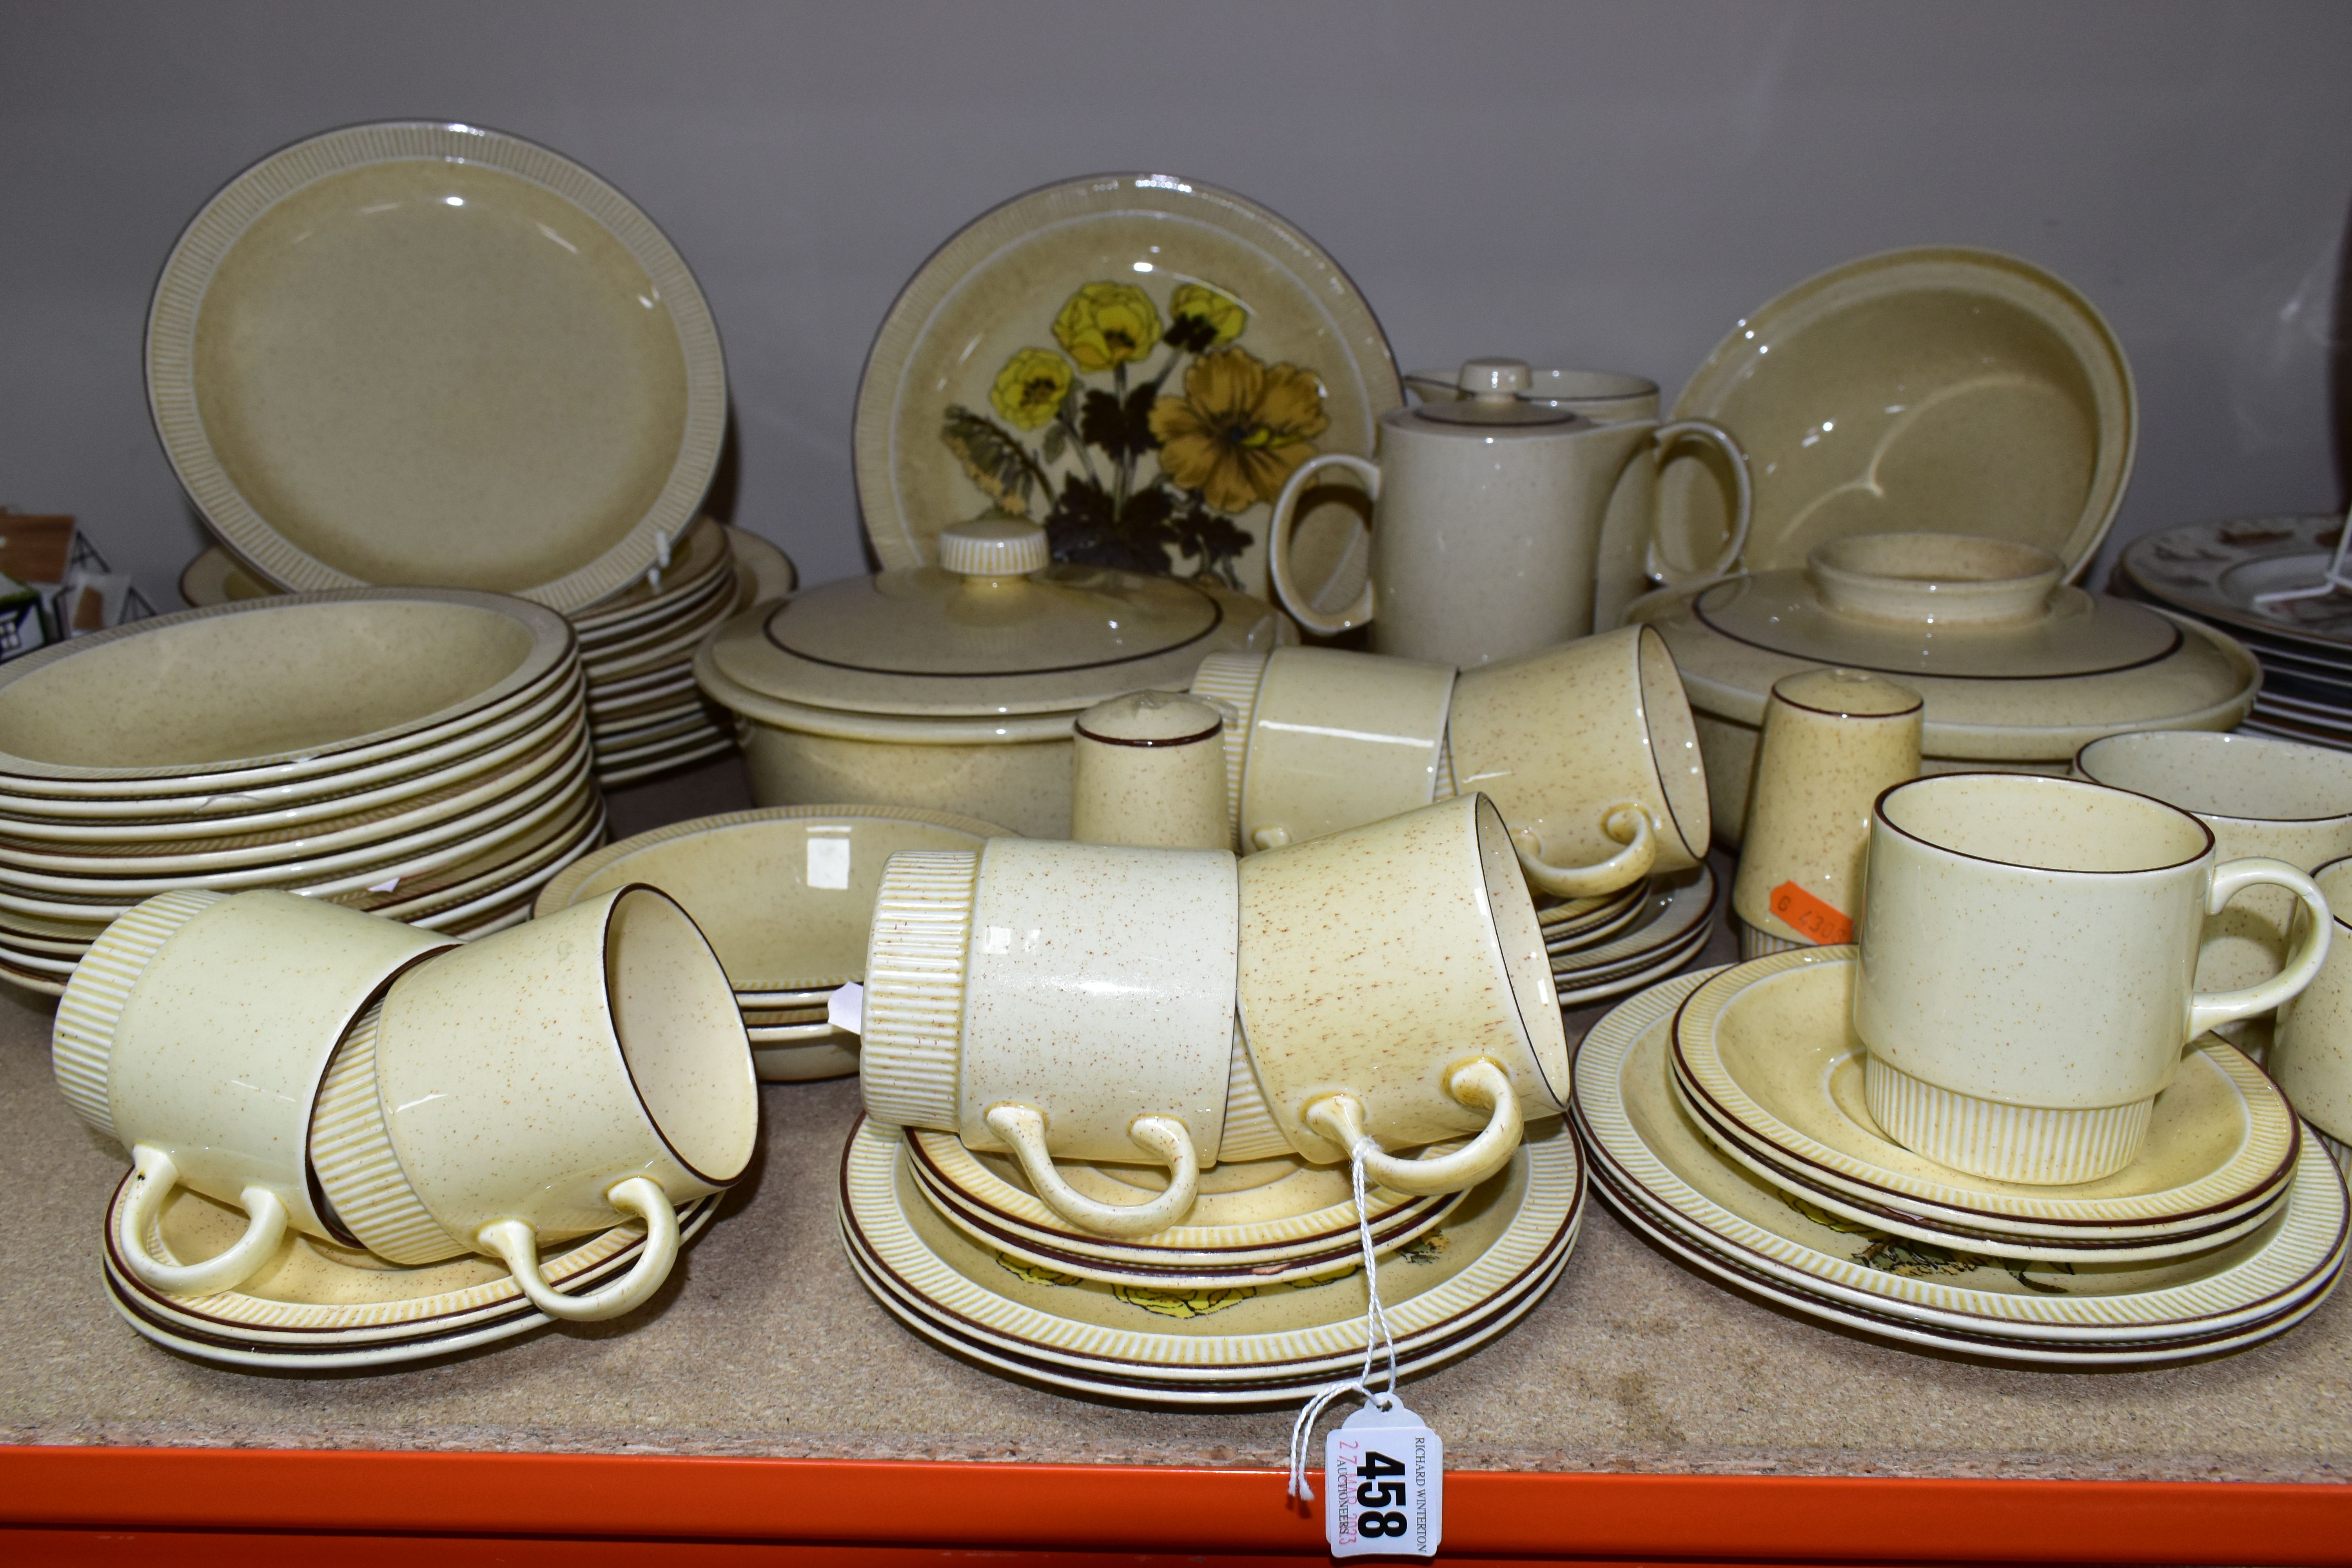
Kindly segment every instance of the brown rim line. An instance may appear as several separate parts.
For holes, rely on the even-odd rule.
[[[1192,589],[1210,608],[1209,623],[1193,635],[1158,647],[1118,658],[1030,669],[913,671],[886,669],[835,660],[808,653],[787,644],[776,631],[774,623],[795,604],[795,599],[785,599],[760,624],[762,639],[790,658],[826,668],[902,679],[1013,679],[1112,668],[1168,656],[1193,646],[1213,636],[1224,622],[1224,606],[1215,596],[1180,581],[1177,585]]]
[[[1711,922],[1702,922],[1701,927],[1633,956],[1582,968],[1572,966],[1552,970],[1556,988],[1580,989],[1580,985],[1566,983],[1579,981],[1589,985],[1601,984],[1641,972],[1676,954],[1702,949],[1712,935]]]
[[[2248,1302],[2236,1310],[2243,1311],[2294,1296],[2297,1291],[2312,1288],[2315,1281],[2328,1280],[2324,1289],[2333,1290],[2332,1276],[2340,1274],[2347,1250],[2347,1237],[2352,1237],[2352,1220],[2341,1216],[2331,1249],[2322,1263],[2291,1285]],[[1630,1199],[1647,1191],[1637,1179],[1614,1162],[1580,1117],[1577,1128],[1580,1150],[1589,1154],[1597,1173],[1594,1180],[1607,1190],[1621,1190]],[[2115,1341],[2087,1336],[2061,1337],[2047,1331],[2070,1325],[2038,1322],[2025,1325],[2045,1333],[2031,1342],[2068,1345],[2108,1343]],[[1943,1307],[1924,1308],[1945,1317],[1965,1318],[1985,1323],[2017,1323],[2021,1321]],[[1744,1254],[1751,1254],[1754,1250],[1729,1237],[1708,1231],[1715,1247],[1735,1247]],[[1665,1225],[1663,1208],[1652,1207],[1661,1202],[1651,1196],[1641,1200],[1646,1210],[1659,1214],[1658,1225]],[[1791,1242],[1830,1259],[1853,1266],[1851,1259],[1841,1259],[1803,1244]],[[1844,1310],[1848,1304],[1824,1292],[1820,1299]],[[1678,1215],[1675,1223],[1695,1230],[1706,1228]],[[2076,1300],[2105,1300],[2121,1299],[2116,1292],[2095,1298],[2070,1298]],[[1928,1326],[1944,1332],[1946,1325],[1927,1320]],[[2171,1322],[2193,1322],[2200,1320],[2171,1319]],[[1783,1284],[1778,1288],[1792,1291],[1799,1288]],[[2240,1319],[2241,1323],[2254,1320]],[[2153,1343],[2169,1341],[2149,1341]]]
[[[2154,796],[2087,781],[2038,774],[2005,773],[1987,768],[1917,777],[1888,786],[1873,801],[1872,822],[1884,823],[1889,831],[1925,848],[1958,860],[2048,876],[2099,878],[2146,876],[2180,868],[2215,855],[2218,843],[2210,828],[2196,815]],[[2203,837],[2204,849],[2169,863],[2110,870],[2100,870],[2044,867],[1971,854],[1922,837],[1895,823],[1885,812],[1885,801],[1895,793],[1936,779],[1986,778],[2041,780],[2047,784],[2105,790],[2147,802],[2189,820]]]
[[[1565,1237],[1571,1247],[1581,1223],[1590,1189],[1587,1163],[1580,1142],[1574,1147],[1576,1176],[1570,1201],[1561,1224],[1538,1254],[1537,1261],[1522,1270],[1489,1296],[1489,1301],[1508,1296],[1520,1281],[1538,1270],[1541,1262]],[[846,1236],[876,1262],[888,1279],[896,1282],[898,1277],[888,1269],[858,1225],[846,1197],[847,1162],[858,1131],[867,1119],[861,1113],[845,1139],[840,1164],[841,1181],[838,1188],[837,1215]],[[1155,1366],[1162,1363],[1108,1357],[1098,1359],[1098,1364]],[[1287,1362],[1265,1363],[1274,1366],[1305,1363],[1318,1364],[1328,1358],[1292,1358]],[[961,1322],[971,1322],[942,1306],[937,1310]],[[918,1300],[928,1300],[900,1280],[899,1286]],[[984,1325],[970,1324],[973,1332],[988,1333]],[[1433,1323],[1423,1333],[1433,1332],[1445,1325]]]
[[[1074,721],[1074,734],[1103,744],[1139,748],[1171,748],[1199,743],[1218,738],[1223,733],[1223,721],[1221,717],[1213,725],[1195,733],[1179,737],[1159,738],[1125,738],[1102,735],[1087,729],[1083,724]]]
[[[1707,1108],[1706,1120],[1719,1125],[1738,1121],[1696,1081],[1689,1068],[1681,1042],[1681,1019],[1700,988],[1696,988],[1677,1005],[1666,1042],[1669,1073],[1673,1081],[1685,1084]],[[2289,1184],[2301,1156],[2302,1142],[2300,1118],[2292,1118],[2288,1150],[2279,1164],[2246,1193],[2225,1203],[2210,1204],[2200,1209],[2185,1211],[2171,1218],[2184,1220],[2237,1208],[2272,1187]],[[2106,1230],[2136,1222],[2070,1218],[2030,1218],[2004,1215],[1958,1205],[1947,1205],[1958,1212],[1981,1215],[1990,1221],[2015,1218],[2023,1223],[2087,1227]],[[1830,1167],[1775,1143],[1783,1157],[1796,1161],[1811,1171],[1828,1171]],[[2161,1220],[2137,1223],[2160,1224]]]
[[[1887,675],[1905,681],[1923,679],[1981,682],[2006,682],[2056,679],[2085,679],[2142,668],[2174,656],[2186,643],[2186,634],[2176,623],[2172,627],[2172,640],[2164,649],[2145,658],[2120,665],[2056,676],[1996,675],[1964,675],[1943,671],[1927,671],[1842,662],[1835,667]],[[1693,615],[1716,635],[1740,645],[1779,657],[1820,666],[1823,662],[1775,645],[1759,642],[1730,629],[1709,617],[1707,607],[1700,602],[1718,589],[1736,587],[1738,579],[1704,584],[1685,600]],[[2080,586],[2067,580],[2063,585]]]

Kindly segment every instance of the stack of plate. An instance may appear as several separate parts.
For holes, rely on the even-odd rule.
[[[1743,1290],[1810,1317],[1903,1343],[2005,1361],[2090,1368],[2190,1359],[2252,1344],[2289,1330],[2330,1293],[2344,1265],[2347,1207],[2343,1179],[2315,1142],[2273,1124],[2255,1104],[2259,1081],[2229,1049],[2208,1041],[2158,1105],[2149,1154],[2117,1177],[2062,1190],[2009,1186],[1937,1168],[1931,1184],[1916,1157],[1890,1149],[1860,1108],[1845,1021],[1850,949],[1782,953],[1663,982],[1612,1011],[1585,1038],[1577,1060],[1573,1114],[1601,1191],[1627,1224],[1677,1258]],[[1785,1050],[1771,1103],[1798,1112],[1822,1159],[1801,1168],[1788,1150],[1766,1175],[1754,1143],[1694,1119],[1676,1074],[1678,1032],[1696,1037],[1701,1011],[1720,1022],[1722,1009],[1694,995],[1751,993],[1754,1051]],[[2033,1259],[2020,1256],[2019,1236],[2063,1236]],[[1829,1141],[1826,1107],[1853,1126]],[[1854,1152],[1874,1145],[1885,1156],[1866,1165]]]
[[[1007,830],[985,822],[918,808],[880,805],[809,805],[763,808],[679,822],[632,837],[577,861],[547,884],[534,910],[541,916],[636,882],[655,886],[678,901],[705,933],[730,980],[751,1041],[756,1069],[764,1081],[799,1081],[844,1076],[858,1069],[857,1037],[828,1022],[828,1005],[834,990],[863,976],[874,900],[888,858],[900,850],[973,849]]]
[[[604,810],[593,779],[576,639],[560,615],[505,595],[438,589],[364,589],[287,596],[184,612],[76,639],[0,667],[0,976],[55,995],[108,922],[148,896],[174,889],[289,889],[457,936],[473,936],[524,919],[540,887],[602,837]]]
[[[1076,1236],[1028,1193],[1009,1163],[967,1152],[954,1139],[860,1121],[844,1153],[840,1210],[845,1243],[859,1276],[891,1314],[935,1344],[991,1369],[1072,1392],[1160,1405],[1243,1405],[1283,1401],[1361,1367],[1366,1290],[1354,1246],[1355,1212],[1344,1173],[1279,1159],[1211,1170],[1191,1226],[1163,1234],[1172,1263],[1148,1274],[1150,1247]],[[1536,1129],[1503,1173],[1465,1194],[1416,1199],[1375,1189],[1373,1224],[1393,1247],[1378,1263],[1379,1288],[1404,1375],[1443,1365],[1500,1333],[1540,1299],[1566,1264],[1581,1218],[1585,1183],[1573,1139],[1555,1121]],[[1072,1180],[1132,1202],[1145,1175],[1120,1167],[1068,1165]],[[1237,1264],[1213,1249],[1236,1241],[1254,1265]]]
[[[1711,868],[1703,865],[1687,871],[1649,879],[1607,900],[1579,901],[1592,907],[1570,915],[1576,905],[1563,904],[1539,912],[1559,1003],[1565,1008],[1587,1006],[1639,988],[1674,973],[1699,954],[1713,931],[1722,889]]]
[[[2330,565],[2346,520],[2337,514],[2240,519],[2189,525],[2142,538],[2124,552],[2120,571],[2132,585],[2164,606],[2223,628],[2249,649],[2263,668],[2263,685],[2243,730],[2313,743],[2352,750],[2352,593],[2336,592],[2262,605],[2256,596],[2321,584]]]

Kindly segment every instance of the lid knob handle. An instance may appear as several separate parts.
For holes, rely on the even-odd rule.
[[[1051,552],[1045,530],[1031,521],[1009,518],[976,520],[944,528],[937,537],[940,564],[948,571],[964,576],[998,577],[1021,576],[1043,570],[1051,564]]]
[[[1509,401],[1528,393],[1532,387],[1531,369],[1526,362],[1501,358],[1479,358],[1464,362],[1456,384],[1465,395],[1485,400]]]

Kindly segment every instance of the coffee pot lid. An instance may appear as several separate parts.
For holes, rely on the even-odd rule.
[[[1460,397],[1425,402],[1412,410],[1408,417],[1448,425],[1494,427],[1500,426],[1561,426],[1587,423],[1577,413],[1552,401],[1533,399],[1533,374],[1527,362],[1510,359],[1481,358],[1465,362],[1456,379]]]

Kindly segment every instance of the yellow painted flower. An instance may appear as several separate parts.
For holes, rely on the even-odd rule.
[[[1176,288],[1171,297],[1170,315],[1174,319],[1197,318],[1214,330],[1213,344],[1223,344],[1239,336],[1247,328],[1248,312],[1234,300],[1204,285],[1187,283]]]
[[[1144,358],[1154,350],[1162,331],[1152,300],[1139,288],[1121,283],[1097,282],[1083,285],[1065,304],[1053,324],[1056,340],[1083,370],[1099,372]]]
[[[1160,443],[1160,464],[1179,489],[1199,490],[1212,508],[1231,514],[1276,499],[1292,471],[1318,450],[1312,440],[1328,427],[1318,376],[1307,369],[1288,363],[1267,365],[1240,347],[1229,346],[1202,354],[1185,371],[1183,396],[1160,395],[1150,414],[1150,426]]]
[[[990,392],[991,403],[1003,417],[1023,430],[1034,430],[1053,419],[1075,378],[1071,366],[1061,355],[1043,349],[1024,349],[1015,353],[1000,372]]]

